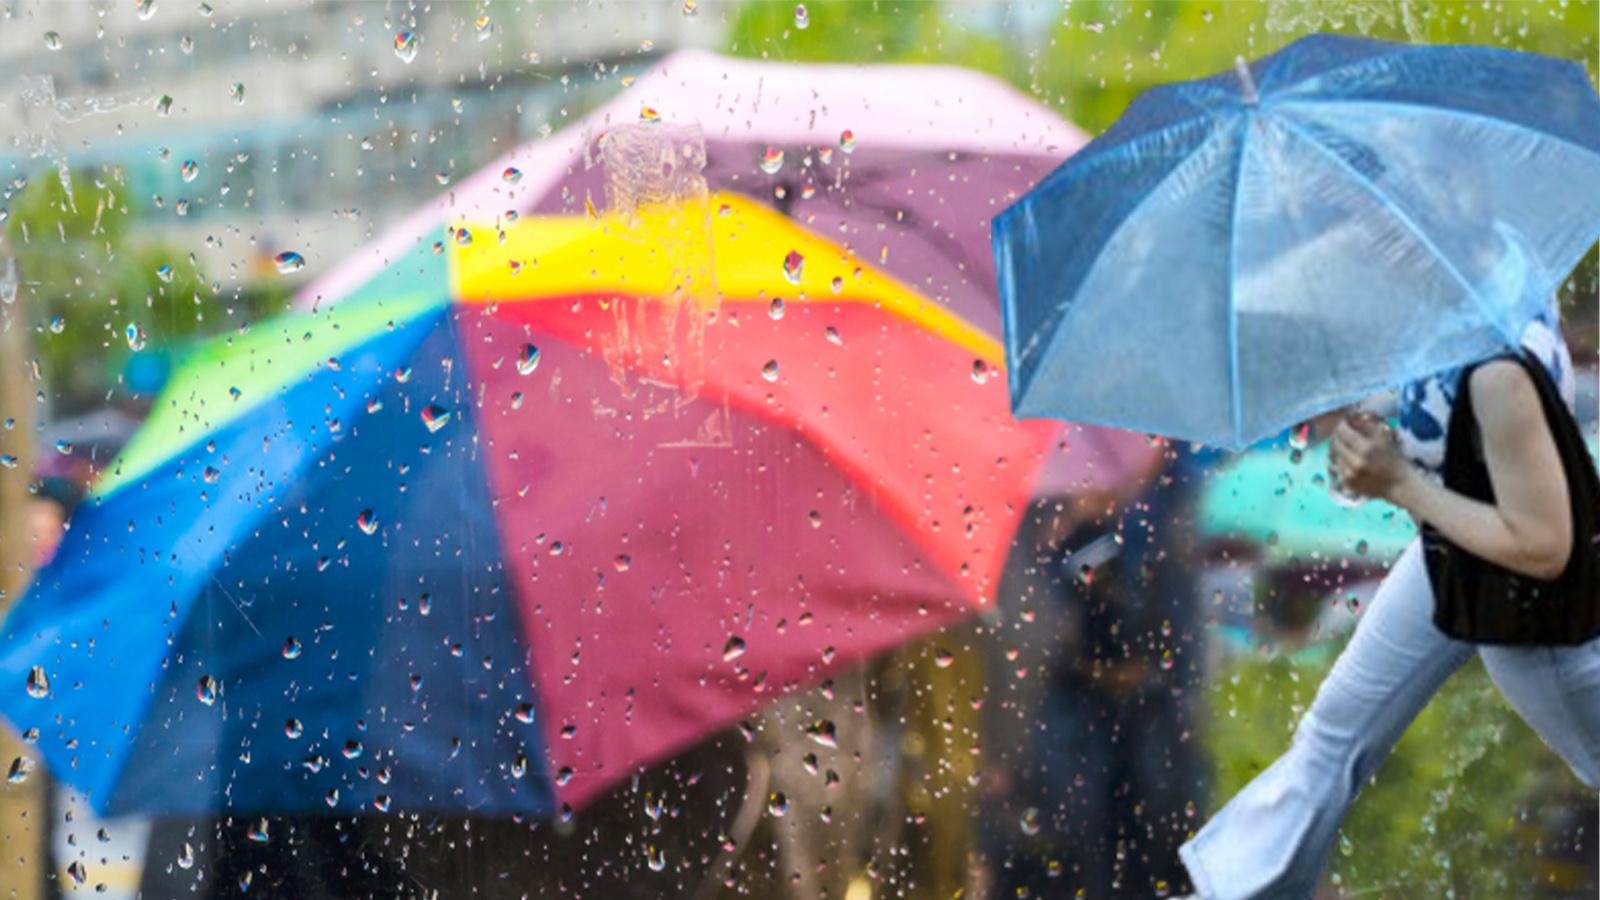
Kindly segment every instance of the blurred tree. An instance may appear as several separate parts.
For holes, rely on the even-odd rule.
[[[5,236],[15,253],[21,278],[32,298],[25,326],[33,332],[38,363],[52,415],[68,415],[105,402],[131,352],[171,353],[193,338],[223,330],[283,307],[286,293],[275,286],[219,296],[219,285],[208,283],[195,257],[142,233],[120,172],[73,173],[71,198],[53,172],[33,179],[13,197]]]

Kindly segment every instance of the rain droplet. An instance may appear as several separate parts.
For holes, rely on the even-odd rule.
[[[362,756],[364,749],[363,745],[358,741],[352,739],[346,742],[342,752],[344,757],[349,760],[353,760]]]
[[[779,376],[779,364],[775,359],[766,361],[761,371],[762,377],[769,382],[776,382]]]
[[[208,675],[203,675],[198,680],[196,688],[197,699],[203,704],[209,706],[214,705],[217,697],[218,689],[215,679]]]
[[[1302,422],[1291,430],[1288,443],[1292,450],[1302,451],[1308,448],[1310,443],[1311,427],[1311,422]]]
[[[56,441],[55,448],[59,454],[66,455],[70,455],[73,451],[73,445],[68,441],[63,439]]]
[[[173,99],[170,95],[164,94],[159,94],[154,101],[154,109],[159,115],[164,116],[169,114]]]
[[[537,347],[530,343],[524,345],[519,352],[516,366],[519,374],[525,376],[530,374],[537,368],[540,358],[540,352]]]
[[[265,818],[259,818],[251,827],[248,832],[248,837],[250,841],[257,843],[265,843],[269,842],[268,823]]]
[[[69,876],[76,885],[83,885],[87,879],[87,869],[81,861],[74,860],[67,868]]]
[[[229,92],[236,104],[243,104],[245,100],[245,89],[242,82],[235,82],[230,85]]]
[[[153,17],[157,8],[156,0],[137,0],[136,7],[136,13],[139,19],[147,21]]]
[[[935,662],[937,667],[942,669],[948,668],[953,664],[955,657],[953,653],[946,648],[940,647],[935,650]]]
[[[515,711],[514,717],[520,722],[524,724],[532,724],[535,720],[535,716],[534,709],[531,703],[521,703]]]
[[[784,158],[784,151],[779,147],[767,146],[759,162],[760,170],[768,174],[775,174],[782,169]]]
[[[437,183],[442,186],[450,184],[451,178],[450,172],[445,171],[438,171],[435,176]]]
[[[293,660],[299,658],[303,651],[303,646],[295,637],[291,636],[285,639],[282,651],[282,655],[284,659]]]
[[[510,771],[514,779],[521,779],[526,775],[527,769],[527,760],[526,755],[519,751],[514,757]]]
[[[660,123],[660,112],[651,106],[642,106],[640,111],[639,118],[641,123],[653,124]]]
[[[180,868],[187,870],[193,867],[194,863],[194,854],[192,846],[185,841],[181,852],[177,859],[177,863]]]
[[[807,737],[817,744],[829,748],[837,748],[837,733],[835,724],[828,720],[818,720],[806,728]]]
[[[325,801],[328,807],[334,807],[337,805],[339,798],[339,792],[336,787],[332,789],[329,789],[325,795]]]
[[[786,255],[783,261],[783,274],[790,284],[798,284],[802,276],[804,261],[804,256],[796,250],[791,249]]]
[[[522,176],[522,172],[518,169],[514,167],[508,167],[502,171],[502,178],[506,183],[515,184],[521,180]]]
[[[302,255],[292,250],[281,252],[274,257],[274,263],[277,270],[280,274],[291,274],[302,270],[305,266],[305,261]]]
[[[808,28],[810,23],[808,11],[804,4],[797,4],[794,11],[794,15],[795,27],[799,30],[804,30]]]
[[[469,229],[463,227],[456,230],[455,237],[455,242],[460,246],[470,246],[473,242],[473,238]]]
[[[615,557],[613,562],[615,570],[620,573],[628,571],[631,567],[631,556],[624,554],[620,554]]]
[[[286,721],[284,732],[286,736],[291,739],[297,739],[301,737],[303,733],[303,724],[299,719],[291,718]]]
[[[17,756],[10,766],[7,777],[7,781],[12,784],[19,784],[25,782],[35,766],[33,759],[26,756]]]
[[[1362,539],[1356,543],[1355,550],[1358,555],[1365,556],[1369,550],[1368,540]]]
[[[143,350],[147,342],[147,337],[144,329],[136,323],[127,325],[125,331],[125,335],[130,349],[136,352]]]
[[[29,696],[38,699],[48,697],[50,690],[50,682],[45,670],[40,666],[33,666],[26,680],[26,689]]]
[[[979,359],[973,361],[971,374],[972,380],[976,383],[982,385],[988,381],[990,373],[990,368],[984,360]]]
[[[186,160],[181,164],[180,173],[183,181],[187,183],[192,182],[197,178],[199,171],[199,166],[197,162],[192,160]]]
[[[451,417],[450,413],[442,407],[435,404],[430,403],[421,412],[422,421],[430,433],[436,433],[448,423]]]
[[[155,273],[160,280],[165,283],[169,283],[173,281],[175,273],[173,267],[169,264],[165,264],[157,268]]]
[[[683,16],[691,17],[697,14],[698,10],[698,5],[697,0],[684,0],[681,8]]]
[[[357,524],[361,531],[368,535],[374,534],[378,528],[378,521],[375,515],[371,509],[364,509],[357,515]]]
[[[45,46],[52,51],[60,50],[62,46],[62,41],[59,33],[53,30],[45,32],[44,37]]]
[[[822,518],[820,512],[816,510],[813,510],[808,513],[808,521],[812,528],[820,528],[822,524]]]
[[[836,327],[832,326],[825,326],[825,338],[831,343],[835,345],[842,345],[842,338]]]
[[[391,798],[386,794],[380,794],[375,797],[373,803],[374,808],[381,812],[387,813],[391,807]]]
[[[574,774],[573,768],[563,766],[559,769],[554,779],[557,786],[564,786],[570,782]]]
[[[488,15],[481,15],[475,19],[474,24],[479,40],[487,40],[491,35],[491,21]]]
[[[1040,832],[1041,828],[1039,820],[1039,812],[1036,808],[1030,807],[1023,812],[1020,821],[1020,828],[1025,835],[1032,836],[1036,835]]]
[[[746,650],[746,642],[741,638],[737,636],[731,636],[726,643],[723,650],[722,657],[725,662],[730,662],[738,658],[744,654]]]
[[[852,153],[855,147],[856,139],[853,131],[849,129],[845,129],[841,133],[839,140],[839,147],[841,151],[847,154]]]
[[[647,862],[648,866],[652,871],[659,872],[663,871],[666,867],[665,853],[652,846],[647,848]]]
[[[394,378],[399,383],[404,383],[408,382],[412,371],[409,366],[401,365],[394,370]]]
[[[769,801],[767,807],[768,812],[775,817],[783,817],[788,811],[789,806],[788,801],[784,793],[780,792],[774,792],[769,797]]]
[[[179,46],[181,52],[187,55],[192,53],[194,49],[194,41],[192,36],[185,34],[180,37]]]
[[[418,52],[418,37],[414,32],[405,31],[396,34],[394,40],[394,50],[397,57],[407,64],[414,61]]]
[[[774,320],[779,320],[783,318],[785,311],[785,304],[783,298],[774,298],[769,305],[769,316]]]

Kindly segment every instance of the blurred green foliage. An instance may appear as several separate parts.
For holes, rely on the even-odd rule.
[[[217,285],[209,282],[194,256],[141,232],[130,194],[115,170],[72,173],[70,196],[55,172],[44,168],[11,198],[4,237],[16,258],[38,366],[54,416],[70,415],[103,404],[114,390],[132,348],[127,329],[133,325],[143,337],[143,353],[169,354],[196,337],[212,334],[284,306],[284,292],[234,292],[220,299]]]
[[[1328,882],[1344,896],[1492,898],[1577,896],[1592,889],[1593,809],[1581,785],[1504,702],[1476,658],[1452,678],[1416,720],[1353,807],[1332,860]],[[1208,690],[1203,737],[1214,765],[1214,795],[1219,802],[1231,796],[1288,748],[1293,729],[1325,676],[1336,647],[1309,656],[1235,659],[1224,665]],[[1573,845],[1573,826],[1583,827],[1586,841],[1581,852]]]

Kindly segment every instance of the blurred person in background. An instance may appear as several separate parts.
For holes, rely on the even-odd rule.
[[[1198,565],[1192,518],[1201,464],[1188,450],[1170,449],[1131,492],[1039,498],[1024,517],[1007,567],[990,672],[991,694],[985,724],[989,787],[985,803],[986,839],[996,897],[1146,897],[1179,894],[1189,886],[1182,870],[1172,859],[1205,795],[1205,767],[1194,736],[1194,694],[1203,676],[1204,648],[1199,642]]]

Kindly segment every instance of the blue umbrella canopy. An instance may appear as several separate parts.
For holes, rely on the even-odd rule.
[[[1015,413],[1110,425],[1236,448],[1380,389],[1494,354],[1517,340],[1600,231],[1600,100],[1580,64],[1494,48],[1409,45],[1317,34],[1233,71],[1145,92],[1108,132],[1079,152],[995,220],[993,232]]]

